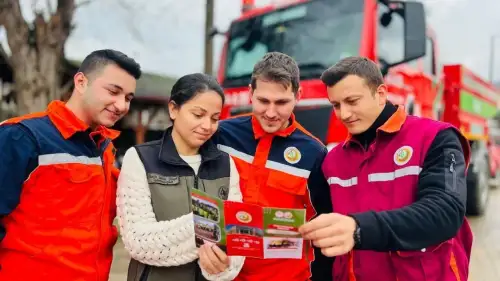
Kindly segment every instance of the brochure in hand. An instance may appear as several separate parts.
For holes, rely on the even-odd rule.
[[[305,223],[306,209],[290,209],[263,207],[252,204],[222,200],[198,190],[191,190],[191,196],[192,208],[193,212],[196,238],[196,245],[200,246],[206,241],[216,244],[225,249],[228,256],[243,256],[261,258],[279,258],[300,259],[303,255],[303,240],[297,229]]]

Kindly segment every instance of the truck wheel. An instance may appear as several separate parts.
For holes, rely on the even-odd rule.
[[[489,172],[487,163],[487,159],[483,158],[483,160],[476,161],[476,163],[472,163],[469,167],[467,175],[467,215],[479,216],[483,214],[486,208],[488,202],[490,185],[489,187]]]

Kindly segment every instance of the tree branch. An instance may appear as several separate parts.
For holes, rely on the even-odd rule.
[[[62,42],[62,46],[63,46],[71,31],[72,27],[72,23],[74,12],[76,8],[75,4],[75,0],[58,0],[57,10],[52,16],[49,24],[51,28],[57,30],[57,41]]]
[[[17,61],[21,61],[23,56],[22,52],[21,47],[27,43],[28,39],[28,35],[29,27],[24,18],[21,11],[20,4],[18,0],[0,0],[0,25],[4,27],[7,35],[7,40],[12,54],[9,61],[12,66]]]
[[[6,21],[6,17],[7,15],[10,11],[10,6],[7,2],[6,0],[0,0],[0,26],[4,26]]]
[[[46,0],[46,5],[48,10],[48,14],[51,15],[53,15],[51,14],[55,12],[55,11],[52,5],[52,1],[50,0]]]
[[[38,0],[32,0],[31,5],[32,12],[36,15],[37,13],[37,6]]]

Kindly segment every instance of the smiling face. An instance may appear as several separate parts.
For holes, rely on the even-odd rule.
[[[258,79],[254,90],[250,85],[250,90],[252,93],[252,100],[253,114],[258,121],[265,132],[270,133],[274,133],[287,127],[289,122],[289,119],[297,103],[296,95],[292,90],[291,86],[285,88],[282,84],[275,82],[271,82],[263,81]]]
[[[88,78],[82,73],[75,74],[75,89],[80,97],[82,111],[82,115],[87,123],[92,127],[100,125],[111,127],[126,114],[128,113],[130,107],[130,103],[134,95],[136,88],[136,79],[126,71],[114,64],[108,64],[101,70],[91,74]]]
[[[214,134],[218,127],[218,123],[223,105],[222,97],[215,91],[209,90],[197,94],[180,106],[171,101],[169,104],[169,111],[170,117],[173,121],[173,132],[180,137],[187,148],[181,150],[196,150],[200,147]]]
[[[366,83],[364,79],[355,75],[348,75],[333,86],[327,88],[329,99],[333,106],[337,117],[347,128],[350,133],[354,135],[359,134],[365,131],[372,125],[383,109],[387,100],[387,89],[384,84],[380,85],[376,90],[372,90]]]

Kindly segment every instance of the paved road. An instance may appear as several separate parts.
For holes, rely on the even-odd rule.
[[[492,191],[487,212],[486,212],[485,216],[477,218],[470,218],[470,220],[474,234],[474,240],[471,264],[471,274],[468,281],[493,281],[500,280],[500,195],[500,189],[496,189]]]
[[[488,209],[485,216],[478,218],[469,218],[474,232],[475,238],[472,255],[471,268],[471,275],[468,281],[493,281],[500,280],[500,189],[492,190]],[[126,281],[126,274],[128,263],[128,257],[121,243],[117,243],[115,250],[115,256],[110,277],[110,281]]]
[[[126,276],[129,261],[129,257],[126,251],[125,250],[121,240],[119,239],[117,244],[115,245],[113,262],[111,270],[110,277],[109,281],[126,281],[127,277],[127,274]]]

